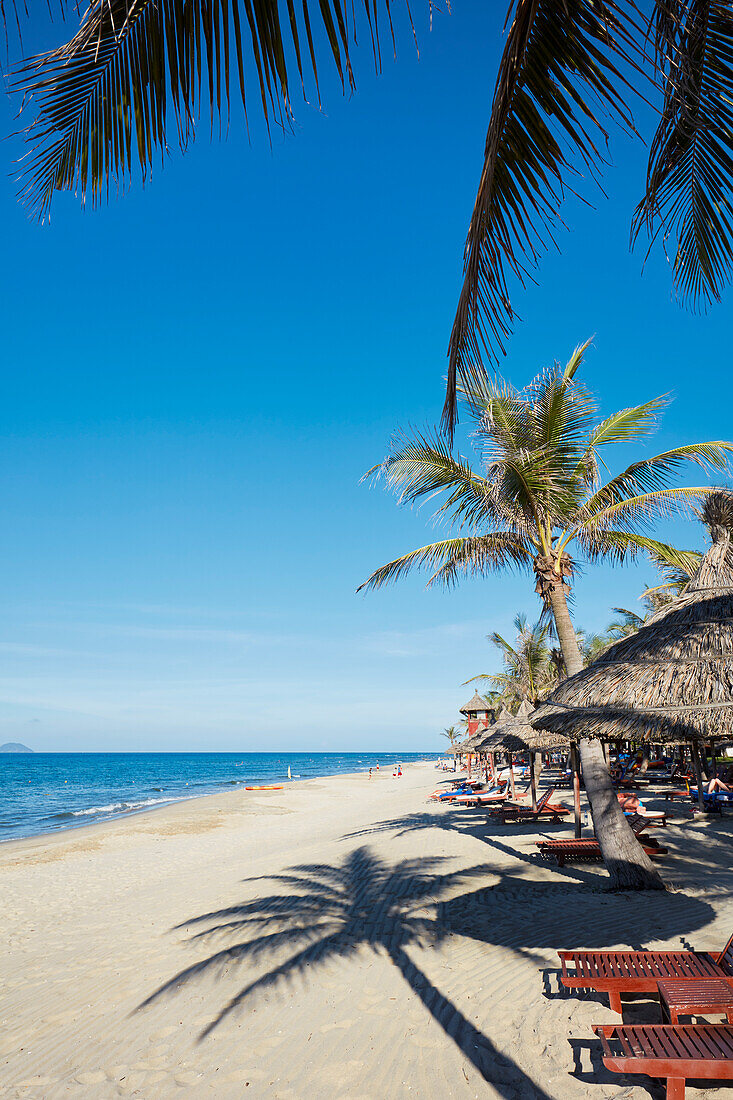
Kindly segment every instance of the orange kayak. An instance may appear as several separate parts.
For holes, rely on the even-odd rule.
[[[261,785],[257,786],[246,786],[245,790],[249,791],[266,790],[280,790],[284,789],[284,785]]]

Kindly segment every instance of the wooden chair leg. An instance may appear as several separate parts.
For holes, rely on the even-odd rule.
[[[621,998],[620,993],[614,992],[609,992],[609,1001],[611,1009],[619,1014],[622,1014]]]
[[[666,1100],[685,1100],[685,1078],[667,1078]]]

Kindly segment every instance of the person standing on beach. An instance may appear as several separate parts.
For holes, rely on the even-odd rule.
[[[369,778],[371,781],[372,775],[372,769],[370,766],[369,771]]]

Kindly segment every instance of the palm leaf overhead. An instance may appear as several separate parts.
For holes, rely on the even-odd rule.
[[[733,188],[733,10],[729,0],[656,0],[655,24],[657,68],[664,80],[664,103],[660,121],[651,144],[645,194],[637,209],[632,226],[632,242],[646,227],[652,243],[660,235],[674,245],[672,260],[675,285],[680,297],[695,305],[720,299],[722,287],[728,281],[733,263],[731,195]]]
[[[449,343],[449,369],[442,425],[453,430],[460,384],[481,382],[486,362],[498,363],[515,320],[509,284],[526,285],[547,247],[555,243],[564,197],[586,177],[601,177],[610,123],[634,130],[628,102],[632,78],[642,96],[656,84],[661,88],[662,117],[651,145],[645,195],[632,222],[632,242],[646,226],[652,239],[675,240],[674,277],[681,298],[695,305],[718,299],[733,269],[733,219],[731,215],[733,104],[733,12],[727,0],[511,0],[505,26],[509,27],[495,87],[481,173],[464,252],[464,277]],[[140,171],[143,179],[176,140],[185,149],[199,112],[208,107],[212,120],[228,116],[232,85],[245,106],[257,99],[268,123],[286,124],[292,115],[292,83],[318,91],[318,66],[326,56],[346,89],[354,86],[351,49],[358,11],[370,34],[376,67],[381,66],[379,14],[393,39],[389,0],[176,0],[91,0],[75,37],[57,50],[27,60],[17,72],[14,85],[34,112],[20,193],[33,215],[46,216],[55,190],[72,190],[93,203]],[[0,21],[27,13],[25,3],[0,1]],[[644,54],[649,36],[657,42],[653,63]],[[72,10],[65,0],[59,0],[59,11]]]
[[[497,79],[484,152],[484,162],[464,252],[464,279],[449,344],[449,364],[443,426],[451,431],[457,415],[458,384],[470,385],[483,374],[483,354],[497,364],[513,327],[514,315],[507,277],[513,275],[523,287],[547,246],[555,243],[555,228],[561,221],[560,210],[569,181],[583,169],[596,176],[603,159],[609,118],[631,130],[634,124],[620,90],[626,84],[617,65],[637,67],[639,29],[633,5],[605,0],[512,0],[506,22],[511,23]]]
[[[304,91],[308,76],[318,88],[315,40],[323,36],[343,87],[354,88],[349,41],[355,32],[356,6],[343,0],[256,0],[91,0],[75,37],[58,49],[31,59],[17,73],[15,87],[31,97],[37,116],[27,131],[33,150],[23,176],[21,197],[36,216],[46,216],[55,189],[73,190],[95,203],[107,192],[111,179],[123,184],[137,168],[144,179],[157,159],[163,159],[170,143],[171,115],[181,148],[193,137],[196,116],[205,103],[212,119],[228,117],[231,85],[236,85],[246,115],[250,95],[256,95],[267,122],[286,123],[292,112],[291,82],[294,74]],[[360,5],[372,37],[375,62],[379,67],[379,11],[383,9],[391,31],[390,0],[361,0]],[[248,90],[248,69],[256,80]]]

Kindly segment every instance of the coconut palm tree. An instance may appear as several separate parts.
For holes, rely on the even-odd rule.
[[[441,732],[441,736],[445,737],[449,740],[451,748],[461,735],[461,732],[456,724],[446,728]]]
[[[505,25],[508,29],[493,96],[480,178],[465,249],[464,279],[450,341],[445,423],[452,427],[456,413],[457,382],[471,383],[484,372],[482,357],[500,358],[515,318],[508,283],[523,284],[557,231],[566,194],[603,173],[609,125],[636,134],[630,106],[638,94],[661,108],[651,140],[646,185],[632,222],[632,235],[674,242],[673,273],[679,295],[694,304],[718,299],[733,267],[733,236],[729,214],[733,168],[730,134],[733,130],[733,18],[726,0],[510,0]],[[32,106],[22,195],[32,211],[43,218],[56,190],[72,190],[95,203],[138,171],[144,179],[175,143],[186,149],[201,111],[229,124],[230,94],[239,95],[246,112],[257,99],[268,125],[287,125],[293,114],[293,84],[318,97],[318,65],[333,63],[343,88],[353,89],[352,49],[357,23],[354,7],[343,0],[233,0],[226,4],[189,0],[90,0],[73,36],[56,50],[29,58],[16,72],[15,87]],[[381,66],[379,18],[393,43],[391,0],[364,0],[356,6],[371,38],[376,68]],[[60,0],[59,10],[79,20],[79,8]],[[20,20],[29,6],[13,4],[14,18]],[[255,97],[244,94],[251,73]]]
[[[661,396],[599,420],[591,394],[575,380],[588,343],[576,349],[564,369],[559,363],[541,373],[521,392],[502,380],[481,379],[463,391],[463,403],[474,425],[473,439],[484,469],[478,474],[463,455],[454,456],[443,436],[424,434],[397,437],[390,455],[365,475],[382,480],[405,503],[415,504],[443,495],[435,517],[453,522],[457,530],[447,539],[419,548],[377,569],[360,588],[379,588],[420,567],[431,570],[429,584],[451,585],[461,577],[521,568],[535,577],[535,591],[552,613],[567,675],[580,671],[583,661],[566,599],[575,568],[571,548],[591,562],[623,562],[642,552],[665,552],[666,545],[642,533],[651,520],[704,500],[711,488],[672,486],[678,472],[690,464],[717,471],[726,467],[733,444],[717,441],[682,445],[636,462],[603,483],[600,478],[601,452],[614,443],[637,444],[652,431],[669,399]],[[599,742],[584,739],[579,743],[585,784],[603,854],[616,885],[629,887],[661,885],[661,880],[634,839],[616,799]]]
[[[496,632],[487,635],[488,639],[500,652],[505,670],[497,674],[482,674],[467,680],[466,684],[478,681],[489,683],[495,691],[499,692],[501,704],[511,709],[524,701],[535,703],[558,681],[557,670],[548,641],[551,629],[551,621],[542,619],[530,627],[526,615],[519,613],[514,620],[516,635],[513,645]]]

